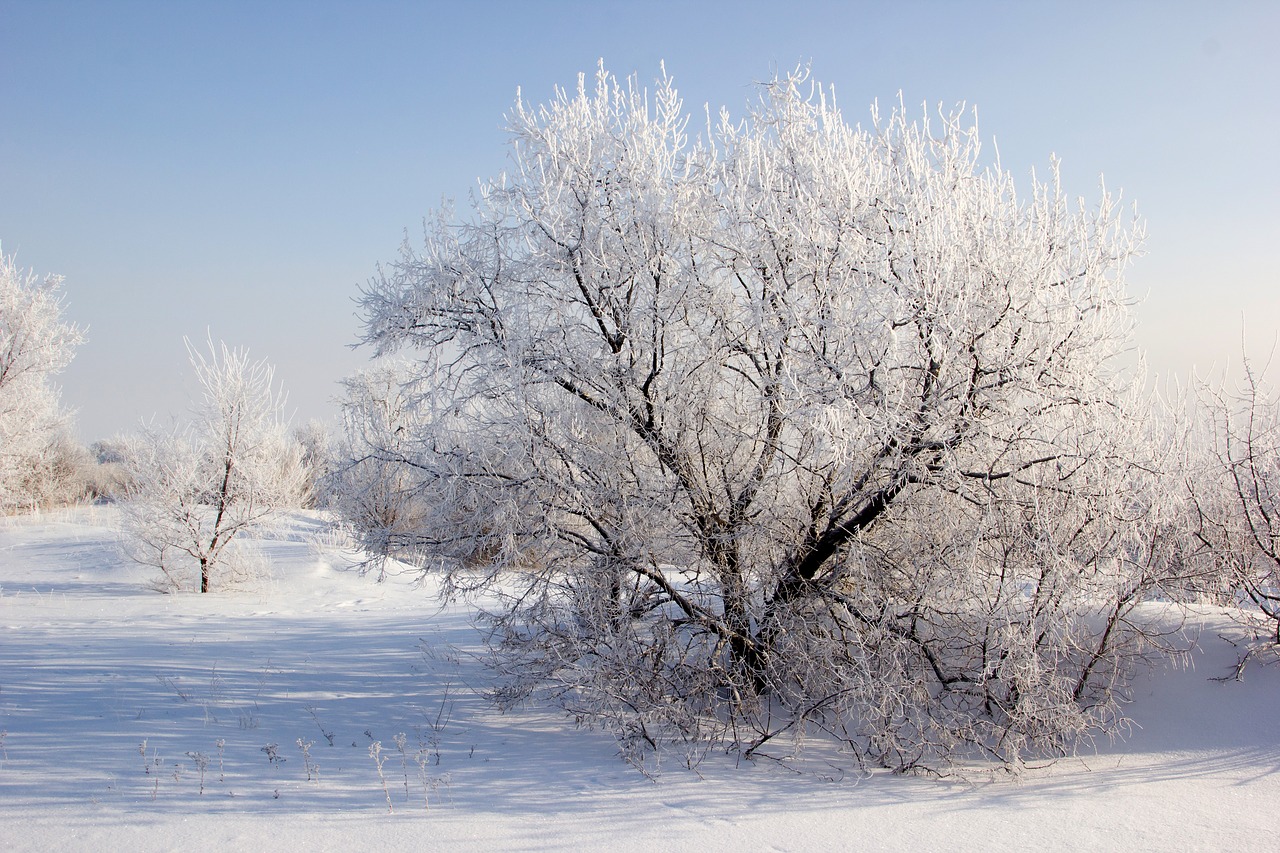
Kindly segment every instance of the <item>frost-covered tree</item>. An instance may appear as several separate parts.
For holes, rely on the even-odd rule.
[[[419,534],[429,518],[434,497],[426,484],[431,464],[421,465],[419,440],[424,427],[419,410],[422,398],[408,362],[388,360],[343,380],[343,434],[334,453],[332,471],[327,482],[328,505],[353,532],[362,549],[372,557],[371,564],[382,578],[390,558],[417,565],[429,558],[419,547]]]
[[[1267,644],[1280,651],[1280,403],[1253,363],[1244,360],[1244,376],[1233,392],[1226,382],[1216,388],[1201,382],[1199,394],[1204,465],[1190,470],[1186,483],[1194,509],[1194,531],[1212,568],[1211,575],[1235,604],[1244,604],[1255,617]]]
[[[1169,508],[1145,396],[1131,378],[1131,324],[1122,276],[1142,231],[1108,194],[1090,206],[1066,198],[1055,166],[1020,194],[1008,172],[981,159],[977,130],[959,112],[912,123],[901,108],[855,128],[803,73],[768,82],[744,120],[723,112],[697,137],[669,78],[650,93],[604,72],[538,107],[520,100],[508,118],[513,147],[510,171],[484,188],[467,220],[444,213],[363,291],[366,337],[381,353],[408,347],[419,354],[415,461],[435,502],[416,537],[455,561],[454,583],[485,582],[509,601],[492,625],[512,700],[539,689],[556,696],[580,719],[610,726],[633,756],[661,742],[730,741],[749,754],[783,732],[827,731],[867,760],[900,769],[938,766],[958,755],[989,755],[1010,763],[1071,750],[1080,738],[1113,725],[1132,661],[1155,638],[1138,605],[1165,572]]]
[[[128,442],[124,454],[129,493],[123,511],[126,550],[136,561],[160,569],[166,589],[188,589],[195,581],[201,593],[209,591],[219,573],[237,571],[245,554],[236,539],[260,526],[285,506],[300,506],[305,479],[300,446],[290,439],[283,416],[283,393],[274,386],[274,369],[263,361],[251,361],[246,351],[210,344],[207,356],[188,344],[188,353],[202,392],[192,424],[168,432],[152,428]]]
[[[63,319],[62,277],[54,276],[37,277],[32,271],[17,268],[13,257],[0,254],[0,509],[39,502],[58,470],[54,458],[62,459],[61,449],[66,446],[65,417],[58,407],[58,392],[50,379],[68,365],[83,339],[81,329]]]

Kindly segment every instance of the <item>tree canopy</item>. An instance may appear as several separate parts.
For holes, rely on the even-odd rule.
[[[1080,737],[1117,721],[1116,687],[1151,637],[1137,606],[1168,567],[1158,448],[1142,389],[1122,359],[1134,345],[1123,271],[1139,247],[1142,227],[1108,194],[1089,206],[1065,197],[1055,165],[1021,192],[1000,164],[984,162],[977,128],[959,111],[912,122],[901,106],[861,127],[846,122],[831,95],[799,73],[766,82],[746,117],[689,115],[669,77],[650,91],[603,70],[540,106],[519,100],[507,119],[513,147],[508,172],[487,184],[463,220],[444,210],[364,290],[365,339],[383,353],[407,347],[418,355],[414,465],[435,504],[416,534],[464,584],[480,579],[509,602],[492,618],[511,698],[547,690],[580,717],[609,725],[632,757],[663,743],[731,743],[749,753],[784,731],[824,730],[872,761],[903,770],[977,753],[1010,762],[1070,750]]]

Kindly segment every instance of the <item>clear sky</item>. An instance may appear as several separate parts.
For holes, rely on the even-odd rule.
[[[864,121],[871,101],[977,105],[983,137],[997,140],[1004,164],[1022,179],[1057,153],[1069,191],[1096,200],[1100,177],[1137,204],[1149,227],[1147,254],[1128,274],[1139,305],[1138,341],[1156,372],[1182,375],[1239,357],[1243,321],[1254,352],[1268,352],[1280,327],[1280,49],[1280,3],[1274,2],[708,2],[271,2],[75,2],[0,0],[0,246],[22,266],[65,275],[69,317],[89,328],[89,340],[61,379],[64,403],[78,410],[78,432],[86,442],[184,412],[190,385],[182,337],[224,339],[276,364],[297,422],[333,415],[338,378],[361,366],[369,353],[349,348],[360,332],[353,301],[359,287],[444,198],[460,199],[507,164],[502,120],[520,86],[527,100],[542,101],[603,59],[610,70],[652,82],[663,59],[690,107],[727,105],[737,114],[752,96],[751,83],[805,62],[818,80],[833,85],[848,121]]]

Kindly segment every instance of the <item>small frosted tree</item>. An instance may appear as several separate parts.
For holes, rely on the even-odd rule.
[[[50,378],[68,365],[84,336],[79,328],[63,320],[62,277],[52,275],[41,278],[16,266],[13,257],[0,254],[0,510],[38,502],[49,493],[69,439],[65,433],[65,416],[58,407],[58,392]]]
[[[1267,646],[1280,653],[1280,402],[1260,371],[1246,358],[1243,365],[1244,376],[1234,391],[1225,381],[1219,386],[1199,385],[1202,465],[1192,469],[1186,483],[1194,511],[1192,525],[1218,589],[1229,596],[1233,604],[1242,605],[1265,642],[1241,658],[1241,665],[1260,648]]]
[[[519,102],[510,116],[512,167],[478,196],[470,220],[443,214],[365,289],[366,339],[383,352],[405,347],[420,353],[416,461],[437,500],[417,535],[448,557],[462,536],[485,542],[450,577],[510,596],[491,627],[511,701],[538,691],[557,698],[579,718],[607,725],[633,757],[663,742],[731,742],[749,755],[784,732],[825,731],[867,760],[895,768],[936,767],[961,754],[1008,761],[1069,752],[1080,739],[1115,726],[1128,673],[1155,636],[1139,605],[1163,580],[1172,518],[1147,401],[1127,361],[1132,331],[1122,273],[1139,244],[1142,229],[1106,194],[1091,208],[1066,198],[1054,168],[1022,196],[1008,172],[981,163],[977,130],[955,112],[918,124],[900,109],[855,128],[802,73],[769,82],[745,120],[708,116],[705,138],[697,139],[669,78],[650,93],[604,72],[540,106]]]
[[[306,482],[299,444],[290,440],[283,416],[283,394],[274,387],[274,369],[262,361],[251,361],[246,351],[210,344],[207,356],[188,344],[189,357],[202,391],[192,424],[167,432],[152,428],[129,441],[124,452],[130,491],[123,510],[127,553],[139,562],[159,568],[168,589],[186,589],[195,578],[200,592],[208,592],[221,569],[235,570],[244,555],[236,540],[264,524],[282,507],[299,505]]]

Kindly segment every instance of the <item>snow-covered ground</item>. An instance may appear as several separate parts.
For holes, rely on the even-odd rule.
[[[630,850],[1274,850],[1280,840],[1280,669],[1249,668],[1242,682],[1209,680],[1228,672],[1237,652],[1222,636],[1238,631],[1220,614],[1207,614],[1194,666],[1152,673],[1135,684],[1130,737],[1012,780],[978,774],[962,782],[845,773],[810,755],[797,773],[778,761],[736,762],[732,756],[709,755],[694,774],[673,761],[654,782],[621,763],[608,736],[576,729],[556,713],[534,709],[501,715],[477,696],[485,674],[472,655],[480,647],[465,605],[440,606],[430,591],[397,577],[380,584],[349,569],[338,551],[317,545],[324,526],[311,516],[295,515],[265,547],[271,577],[236,591],[165,596],[149,589],[150,571],[122,561],[115,550],[111,508],[85,508],[33,517],[0,518],[0,850],[350,850],[355,849]],[[380,743],[381,772],[370,747]]]

